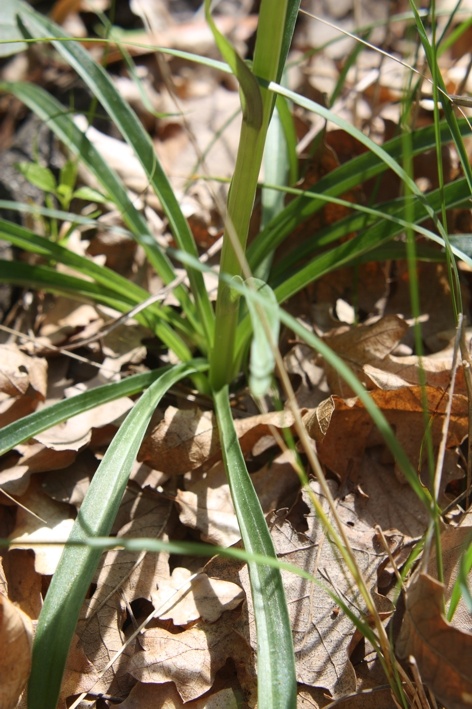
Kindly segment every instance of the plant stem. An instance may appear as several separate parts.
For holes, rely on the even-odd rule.
[[[250,82],[245,81],[240,64],[234,61],[232,67],[240,82],[242,91],[243,117],[236,165],[228,197],[226,226],[220,267],[221,271],[232,276],[249,275],[243,271],[243,261],[267,132],[274,106],[275,96],[263,85],[259,87],[259,96],[252,88]],[[259,20],[252,73],[264,84],[280,78],[293,31],[299,0],[280,0],[276,12],[271,0],[262,0],[259,15]],[[232,293],[230,284],[220,281],[216,309],[215,339],[210,358],[210,384],[216,392],[234,378],[235,349],[235,335],[239,309],[239,297]],[[262,116],[253,106],[262,102]],[[231,61],[230,51],[225,58]]]

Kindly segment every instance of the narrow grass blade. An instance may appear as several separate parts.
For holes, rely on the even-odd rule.
[[[33,84],[14,82],[2,82],[0,86],[0,90],[12,94],[34,112],[75,155],[80,156],[81,160],[99,181],[107,195],[120,211],[123,219],[130,229],[135,239],[143,248],[150,263],[167,283],[176,277],[173,267],[158,247],[143,216],[136,208],[118,176],[108,165],[87,137],[75,124],[69,110],[40,87]]]
[[[4,454],[19,444],[50,428],[55,425],[86,411],[108,402],[137,394],[151,386],[155,380],[170,370],[170,365],[155,371],[132,375],[118,382],[112,382],[81,393],[33,413],[4,427],[0,434],[0,455]],[[202,372],[208,367],[204,361],[193,360],[193,364],[197,370]]]
[[[386,163],[378,156],[369,152],[361,155],[340,166],[317,182],[311,189],[306,191],[306,197],[300,196],[288,205],[280,215],[263,230],[249,247],[247,253],[248,261],[253,271],[266,256],[268,251],[275,249],[297,226],[322,208],[325,204],[325,199],[318,199],[317,194],[337,197],[361,184],[365,181],[382,173],[387,169]],[[412,154],[416,155],[435,146],[434,125],[415,132],[412,138]],[[383,148],[394,160],[401,159],[403,148],[401,136],[384,144]],[[450,132],[447,123],[442,123],[440,127],[440,135],[443,142],[450,141]],[[470,134],[470,128],[467,121],[463,120],[458,122],[461,135]]]
[[[133,149],[136,156],[140,161],[169,221],[170,227],[180,248],[191,255],[198,256],[197,248],[190,229],[167,177],[156,155],[150,137],[133,111],[115,87],[104,69],[93,61],[89,53],[65,34],[59,26],[34,11],[26,4],[22,3],[19,18],[33,38],[52,38],[51,43],[89,87],[120,131],[123,137]],[[200,272],[190,269],[188,273],[192,291],[198,307],[200,320],[209,343],[212,343],[214,321],[213,310]]]
[[[120,295],[102,285],[64,273],[59,272],[49,267],[0,260],[0,281],[62,295],[73,299],[102,304],[124,313],[131,309],[136,303],[124,295]],[[192,356],[190,349],[176,331],[163,318],[154,320],[152,328],[156,336],[168,345],[182,361],[189,361]],[[150,326],[144,313],[138,313],[135,318],[146,326]]]
[[[437,82],[437,87],[439,96],[446,119],[448,125],[466,177],[468,181],[470,190],[472,193],[472,171],[468,154],[460,133],[459,127],[459,123],[454,111],[453,103],[449,97],[440,69],[437,63],[437,56],[435,51],[434,51],[415,3],[410,0],[410,6],[415,18],[416,27],[423,47],[432,76]]]
[[[258,709],[293,709],[296,705],[296,684],[294,655],[290,622],[280,570],[250,562],[249,569],[257,631],[258,693]],[[223,388],[214,394],[215,408],[224,460],[232,496],[245,548],[248,552],[275,557],[274,546],[258,499],[246,467],[234,426],[227,388]]]
[[[136,552],[147,551],[154,553],[167,552],[171,555],[186,555],[196,557],[211,557],[215,555],[220,555],[230,559],[263,565],[282,570],[315,583],[319,583],[311,573],[299,566],[282,560],[277,557],[253,553],[239,547],[224,547],[202,542],[172,540],[166,541],[154,538],[128,537],[100,537],[85,537],[79,540],[67,540],[68,547],[89,547],[103,551],[114,549]],[[14,541],[8,538],[0,538],[0,548],[7,548],[13,545],[18,549],[22,546],[21,541]],[[34,543],[28,540],[23,545],[32,548]],[[53,546],[54,542],[48,539],[43,542]],[[38,540],[35,544],[39,546],[43,543]],[[63,545],[63,542],[56,542],[56,545]]]
[[[249,68],[233,46],[219,30],[211,14],[211,0],[205,0],[204,5],[206,20],[211,30],[219,50],[224,59],[226,60],[232,71],[237,78],[241,89],[241,100],[243,112],[243,120],[256,128],[261,128],[263,117],[263,107],[260,89],[257,80]]]
[[[271,386],[275,364],[274,349],[278,344],[280,325],[278,314],[278,304],[273,290],[260,279],[252,278],[247,280],[246,284],[250,290],[254,290],[263,297],[265,305],[263,307],[256,303],[249,297],[246,301],[252,323],[253,337],[250,356],[250,371],[249,384],[252,395],[256,398],[263,398]]]
[[[291,276],[284,269],[284,273],[279,273],[277,280],[278,284],[275,288],[278,301],[282,302],[305,286],[329,272],[343,266],[349,265],[353,259],[365,253],[401,232],[404,227],[394,220],[390,221],[386,219],[361,230],[352,240],[339,244],[330,251],[319,254]],[[465,196],[468,192],[468,186],[464,179],[461,183],[451,183],[445,186],[442,197],[447,201],[448,206],[463,202]],[[413,223],[419,222],[425,219],[424,212],[421,204],[415,201],[413,208]],[[428,195],[431,208],[436,211],[441,209],[441,195],[439,190],[437,193]],[[400,221],[403,216],[402,200],[391,216],[396,216]],[[334,225],[333,232],[337,229],[345,231],[346,223]],[[436,235],[431,234],[430,238],[436,240],[444,246],[444,240]],[[351,226],[356,223],[355,217],[348,217],[345,222]],[[357,228],[362,226],[363,216],[357,222]],[[299,253],[298,259],[308,255]],[[469,257],[465,257],[464,261],[469,261]]]
[[[145,290],[112,270],[80,255],[42,236],[36,234],[30,230],[15,223],[0,218],[0,236],[16,247],[28,252],[34,253],[50,260],[58,262],[73,268],[83,276],[88,277],[121,295],[125,295],[136,304],[149,297],[149,293]]]
[[[28,709],[40,709],[56,707],[68,651],[82,603],[100,558],[101,550],[89,547],[66,546],[51,582],[39,620],[33,648],[33,658],[28,690]],[[153,411],[164,394],[181,379],[194,373],[197,369],[192,362],[167,371],[145,391],[130,413],[114,438],[93,478],[71,533],[70,540],[80,541],[92,536],[105,536],[109,534],[123,495],[129,475]]]
[[[35,234],[29,230],[14,223],[0,219],[0,235],[11,244],[25,251],[37,254],[52,262],[57,262],[68,266],[76,270],[82,277],[89,278],[97,284],[103,286],[107,293],[113,291],[117,294],[117,302],[128,302],[130,307],[141,304],[149,298],[149,292],[110,269],[65,248],[46,238]],[[184,332],[187,339],[191,340],[196,334],[188,321],[175,313],[174,309],[163,306],[158,303],[153,303],[136,318],[155,332],[159,331],[159,335],[168,346],[174,349],[171,343],[175,341],[176,335],[169,330],[165,336],[163,324],[169,323],[178,331]],[[180,352],[185,351],[179,346]]]

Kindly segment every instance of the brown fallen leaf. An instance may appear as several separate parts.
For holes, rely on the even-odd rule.
[[[375,363],[378,367],[398,344],[409,329],[408,324],[401,318],[395,315],[389,315],[372,324],[364,324],[353,327],[343,326],[325,335],[323,339],[350,367],[359,379],[368,385],[367,378],[365,374],[365,365]],[[324,364],[330,388],[331,393],[346,398],[354,395],[351,389],[338,374],[337,370],[326,361]]]
[[[307,530],[301,533],[282,515],[272,514],[268,520],[277,553],[283,561],[294,564],[313,574],[320,585],[286,572],[282,574],[292,627],[296,664],[297,682],[310,687],[322,687],[334,697],[341,697],[356,691],[356,676],[349,658],[349,648],[355,627],[345,614],[336,612],[336,602],[325,592],[326,587],[345,600],[356,614],[362,615],[364,604],[358,589],[348,574],[340,554],[325,532],[311,502],[310,495],[304,490],[301,495],[308,509],[306,516]],[[376,588],[377,570],[385,557],[371,526],[358,519],[354,507],[340,504],[337,509],[353,549],[357,563],[369,588]],[[248,618],[241,616],[236,629],[256,648],[255,623],[247,567],[216,557],[206,564],[205,570],[209,575],[227,579],[239,584],[246,590]],[[316,482],[311,482],[311,491],[318,499],[328,517],[330,516],[327,504]],[[330,481],[331,492],[335,498],[339,488],[334,481]]]
[[[83,412],[35,436],[35,439],[49,449],[60,451],[78,451],[83,448],[90,442],[92,435],[92,430],[114,422],[129,411],[133,405],[132,400],[126,396],[120,399],[100,405],[91,410]],[[79,391],[84,392],[93,388],[92,383],[88,381]]]
[[[310,436],[316,441],[318,454],[323,463],[344,480],[350,475],[356,475],[366,447],[381,445],[383,441],[362,403],[357,397],[345,400],[333,395],[304,416],[304,422]],[[381,390],[374,390],[370,394],[374,402],[383,413],[394,430],[397,438],[415,467],[421,469],[425,427],[422,400],[422,391],[420,387],[404,387],[395,391]],[[444,390],[427,386],[424,391],[427,398],[430,425],[429,429],[434,447],[439,446],[448,397]],[[454,395],[450,424],[448,429],[446,447],[451,448],[458,446],[467,434],[468,426],[468,399],[462,395]]]
[[[35,569],[37,573],[45,575],[52,575],[55,571],[64,547],[56,542],[66,542],[75,520],[71,517],[69,506],[52,500],[42,490],[40,485],[35,478],[31,483],[27,491],[21,498],[22,507],[18,507],[15,527],[10,536],[11,541],[10,549],[21,548],[32,548],[35,553]],[[55,543],[50,545],[44,544],[37,546],[36,541],[50,541]]]
[[[200,699],[184,703],[177,691],[173,682],[169,682],[162,684],[146,684],[138,682],[123,703],[119,704],[121,709],[239,709],[243,704],[242,694],[240,690],[229,687],[207,694]]]
[[[173,475],[180,475],[205,465],[207,469],[221,457],[220,443],[214,415],[210,411],[204,412],[198,409],[178,409],[174,407],[168,407],[163,416],[159,413],[151,423],[150,431],[144,440],[138,458],[157,470]],[[290,412],[271,412],[269,413],[236,420],[235,426],[243,453],[248,453],[262,437],[270,433],[271,426],[278,429],[292,427],[294,418]]]
[[[246,642],[234,629],[235,620],[239,615],[238,611],[232,611],[224,615],[225,622],[198,625],[179,633],[173,633],[159,627],[147,629],[141,639],[143,650],[134,654],[129,663],[129,672],[138,680],[145,683],[162,683],[173,681],[183,701],[188,702],[196,699],[213,686],[216,672],[225,665],[228,658],[233,658],[237,666],[248,661],[248,648]]]
[[[99,328],[103,322],[96,308],[90,304],[81,303],[72,299],[58,296],[46,313],[41,325],[35,344],[36,347],[43,345],[47,349],[50,345],[58,346],[64,343],[72,334],[82,331],[93,323]],[[68,245],[73,248],[75,240],[71,240]],[[83,241],[81,251],[83,252]]]
[[[128,671],[128,661],[135,651],[134,643],[126,647],[118,659],[107,669],[108,663],[122,650],[126,640],[125,625],[130,604],[137,599],[150,600],[158,582],[170,578],[168,553],[150,554],[111,550],[104,555],[94,580],[95,589],[92,595],[83,605],[77,628],[77,644],[67,663],[62,692],[63,697],[88,691],[112,693],[121,697],[126,697],[132,685]],[[167,528],[172,503],[168,500],[140,496],[136,506],[128,509],[130,521],[121,528],[116,530],[120,537],[139,537],[158,538],[168,542]]]
[[[461,559],[472,539],[472,527],[464,525],[457,527],[448,527],[441,532],[441,550],[443,567],[446,603],[450,601],[453,589],[459,573]],[[461,597],[458,603],[451,621],[452,625],[462,630],[472,632],[472,615],[463,597]],[[431,557],[430,568],[432,569],[436,568],[435,553],[434,550]]]
[[[241,537],[236,515],[234,509],[226,473],[221,461],[196,480],[191,479],[187,490],[176,490],[176,500],[180,509],[179,516],[182,523],[192,529],[199,529],[202,540],[224,546],[229,546],[237,542]],[[265,513],[291,504],[299,490],[299,479],[294,470],[290,454],[282,453],[270,463],[255,473],[251,477],[263,509]]]
[[[449,709],[465,709],[472,706],[472,682],[471,669],[472,647],[472,633],[461,630],[448,623],[443,616],[444,586],[429,575],[420,574],[410,586],[407,592],[405,614],[396,647],[399,657],[405,659],[411,656],[415,658],[421,678],[437,698]]]
[[[43,592],[41,575],[37,573],[34,567],[35,556],[32,550],[10,549],[3,554],[2,560],[3,568],[8,587],[8,596],[10,600],[33,620],[37,619],[42,608],[43,602]]]
[[[0,480],[2,488],[11,495],[23,496],[30,483],[30,476],[35,473],[57,470],[62,470],[72,463],[77,455],[75,451],[69,450],[57,451],[45,448],[41,443],[32,442],[16,446],[15,450],[4,457],[0,464]]]
[[[176,490],[176,499],[179,509],[179,516],[181,523],[192,529],[199,529],[202,540],[224,546],[236,543],[240,538],[240,532],[231,496],[229,485],[226,481],[226,476],[221,463],[217,463],[203,479],[189,485],[190,490]]]
[[[446,348],[427,356],[419,357],[415,355],[396,355],[392,353],[408,331],[410,326],[398,315],[387,315],[374,323],[358,325],[354,327],[343,326],[325,335],[324,339],[331,348],[347,362],[358,378],[369,389],[379,388],[388,390],[400,388],[407,385],[418,386],[425,378],[426,384],[447,390],[451,384],[451,372],[453,360],[453,338]],[[344,398],[355,396],[351,389],[338,374],[336,369],[330,366],[329,362],[324,362],[331,392]],[[463,370],[459,367],[454,388],[456,394],[466,394]]]
[[[32,638],[33,631],[30,618],[12,603],[4,595],[0,594],[0,706],[4,709],[14,709],[25,686],[28,678],[31,666]]]
[[[47,363],[45,359],[27,355],[14,345],[0,345],[0,427],[20,419],[34,410],[40,402],[45,400],[47,385]]]
[[[162,620],[171,619],[176,626],[184,626],[193,621],[200,619],[212,623],[218,620],[224,611],[235,609],[244,599],[244,593],[240,587],[233,583],[219,579],[212,579],[202,572],[193,578],[190,570],[178,567],[173,570],[171,578],[160,581],[158,590],[152,594],[152,599],[156,612],[156,616]]]

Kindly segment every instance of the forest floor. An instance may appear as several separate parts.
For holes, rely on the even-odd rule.
[[[218,557],[210,559],[115,551],[106,552],[82,610],[63,683],[60,707],[185,708],[254,706],[257,694],[254,655],[254,622],[246,566]],[[443,455],[438,502],[442,510],[446,598],[454,585],[461,552],[470,537],[468,446],[470,407],[463,367],[452,376],[457,331],[446,264],[426,261],[417,262],[423,356],[416,351],[408,263],[386,259],[330,272],[284,304],[350,365],[387,418],[425,485],[424,402],[432,414],[429,422],[435,459]],[[403,477],[362,405],[331,366],[285,331],[279,344],[297,403],[324,470],[359,567],[400,654],[430,653],[438,706],[447,706],[449,684],[456,680],[457,651],[470,658],[472,628],[468,609],[461,604],[449,626],[440,615],[432,576],[418,592],[421,601],[406,625],[396,604],[396,577],[428,526],[428,512]],[[239,141],[239,93],[232,77],[181,58],[159,55],[141,45],[157,44],[220,59],[198,1],[119,3],[113,23],[136,47],[129,46],[137,75],[131,75],[120,52],[92,42],[88,50],[103,63],[151,135],[157,154],[175,190],[202,254],[211,249],[209,264],[216,262],[223,225],[223,207]],[[395,703],[376,654],[324,588],[336,593],[355,614],[364,614],[363,600],[316,516],[308,489],[302,489],[290,451],[279,449],[273,432],[291,426],[289,415],[271,409],[261,414],[246,389],[235,390],[232,403],[241,444],[280,556],[315,575],[321,586],[284,572],[293,625],[299,687],[298,706],[390,709]],[[118,314],[114,310],[36,291],[0,286],[0,427],[76,393],[170,361],[155,338],[132,318],[106,332]],[[35,545],[36,539],[65,539],[96,468],[133,400],[125,398],[82,414],[15,448],[0,459],[0,536],[23,544],[1,554],[0,583],[4,594],[35,623],[62,548]],[[338,92],[331,109],[381,144],[396,134],[401,116],[407,64],[416,46],[405,2],[304,2],[285,81],[292,89],[324,105]],[[206,399],[183,387],[161,401],[143,443],[113,529],[117,536],[206,541],[226,548],[241,541],[218,444],[214,417]],[[168,225],[141,166],[112,126],[90,104],[90,98],[69,67],[43,45],[2,61],[2,80],[31,81],[46,88],[83,118],[97,112],[88,135],[127,186],[163,248],[173,244]],[[123,229],[119,214],[108,205],[72,202],[82,216],[99,211],[98,228],[87,230],[26,213],[12,215],[39,233],[67,239],[68,248],[105,265],[155,294],[164,286],[148,268],[142,250]],[[48,205],[45,193],[18,169],[18,163],[40,163],[58,174],[68,158],[47,129],[17,101],[0,94],[0,199]],[[307,188],[366,148],[346,132],[297,106],[293,109],[302,179],[297,186]],[[221,28],[247,57],[257,23],[255,2],[220,2]],[[470,93],[469,65],[471,36],[469,28],[441,56],[441,68],[450,94]],[[74,37],[92,36],[98,20],[77,1],[78,12],[57,1],[48,10]],[[346,216],[347,206],[329,204],[294,232],[288,249],[277,252],[279,262],[294,253],[307,235]],[[374,190],[380,202],[401,194],[399,178],[388,172],[379,185],[370,181],[342,196],[348,202],[367,204]],[[433,149],[414,159],[414,178],[425,192],[437,186],[437,156]],[[471,235],[471,210],[462,207],[448,213],[450,233]],[[442,156],[447,183],[461,174],[454,147],[444,144]],[[432,101],[426,95],[417,105],[412,129],[433,123]],[[464,313],[469,314],[472,281],[469,267],[459,264]],[[348,34],[375,24],[356,58],[342,74],[359,41]],[[79,164],[78,184],[96,188],[92,176]],[[2,243],[2,258],[27,258]],[[311,491],[323,502],[318,483],[308,470]],[[462,2],[457,21],[472,9],[470,2]],[[441,648],[433,647],[431,638],[441,632]],[[417,632],[421,637],[420,647],[408,644]]]

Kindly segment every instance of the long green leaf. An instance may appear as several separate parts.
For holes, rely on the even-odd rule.
[[[246,301],[252,323],[253,337],[250,356],[250,371],[249,384],[252,395],[259,399],[265,396],[271,386],[275,365],[274,348],[278,345],[280,325],[278,314],[278,303],[273,291],[262,279],[250,278],[245,282],[249,289],[255,289],[264,299],[266,305],[262,308],[249,297]]]
[[[298,248],[285,256],[283,260],[273,268],[271,275],[271,284],[280,284],[290,277],[296,276],[297,264],[306,263],[316,255],[320,255],[329,244],[347,237],[351,238],[353,248],[357,245],[357,237],[352,235],[359,231],[363,232],[368,229],[372,239],[372,247],[376,244],[378,238],[387,239],[399,234],[409,227],[422,236],[443,246],[445,241],[432,231],[419,224],[424,215],[421,205],[415,200],[412,215],[414,222],[405,221],[405,210],[408,206],[407,199],[401,198],[379,205],[372,209],[357,205],[353,205],[346,201],[335,198],[326,198],[327,202],[339,203],[352,210],[351,214],[339,221],[313,233],[308,230],[305,238]],[[464,177],[445,186],[444,190],[440,188],[429,193],[428,198],[432,207],[435,211],[441,210],[443,203],[447,210],[461,205],[469,197],[469,188]],[[456,255],[464,259],[465,254],[456,250]]]
[[[64,273],[59,272],[52,268],[45,266],[25,264],[20,262],[0,260],[0,281],[62,295],[73,299],[102,304],[124,313],[130,310],[136,303],[124,295],[120,295],[102,285]],[[164,342],[174,351],[181,360],[186,361],[190,360],[192,356],[189,348],[173,327],[163,319],[156,319],[153,323],[153,330],[156,336]],[[144,313],[138,313],[135,318],[146,326],[150,325]]]
[[[293,276],[280,279],[280,284],[274,289],[279,302],[282,302],[308,284],[325,274],[342,266],[348,265],[351,261],[401,232],[402,227],[394,221],[385,220],[378,222],[363,230],[350,241],[340,244],[328,252],[322,253],[301,268]],[[448,194],[448,204],[461,203],[469,188],[464,180],[460,183],[452,183],[444,188],[444,195]],[[414,215],[418,220],[425,219],[421,204],[415,202],[413,209]],[[436,204],[436,199],[440,199],[440,191],[435,195],[429,195],[429,199],[437,209],[441,208],[440,203]],[[397,215],[400,219],[402,215],[402,201],[397,209]],[[439,237],[435,236],[435,240],[444,245],[444,241]],[[461,257],[466,261],[471,261],[468,257],[462,254]]]
[[[0,218],[0,236],[18,248],[44,257],[51,261],[55,261],[74,268],[82,276],[89,277],[105,286],[109,290],[114,290],[117,294],[124,295],[129,299],[133,300],[135,304],[139,303],[149,297],[149,293],[145,290],[112,270],[80,255],[56,243],[45,237],[36,234],[30,230],[15,223]],[[162,311],[162,308],[158,307],[157,312]]]
[[[387,170],[387,164],[377,155],[366,152],[335,169],[316,183],[306,194],[295,199],[262,231],[248,248],[247,257],[253,271],[265,257],[269,251],[274,249],[293,232],[297,226],[321,209],[327,200],[316,196],[319,195],[337,197]],[[434,125],[416,131],[412,137],[412,150],[414,155],[421,153],[435,146]],[[383,148],[395,160],[401,160],[403,145],[401,136],[385,143]],[[440,134],[444,143],[450,140],[449,126],[442,122]],[[462,135],[470,134],[470,126],[463,120],[458,123]]]
[[[22,3],[19,18],[32,37],[53,38],[52,44],[89,87],[98,99],[135,153],[144,168],[150,184],[158,197],[169,221],[170,227],[180,248],[193,256],[198,256],[197,248],[188,224],[183,214],[176,196],[158,159],[150,138],[136,115],[115,87],[104,69],[93,61],[89,53],[76,42],[72,42],[59,26],[34,11],[26,4]],[[200,272],[190,269],[188,275],[194,297],[198,307],[200,319],[208,342],[212,343],[214,321],[213,310]]]
[[[29,415],[4,427],[0,434],[0,455],[4,454],[19,444],[68,419],[105,403],[137,394],[152,385],[156,378],[160,377],[171,368],[167,366],[155,371],[132,375],[118,382],[111,382],[63,400]],[[203,359],[200,363],[200,371],[207,367]],[[192,360],[195,366],[199,365],[198,360]]]
[[[100,558],[100,549],[76,546],[66,546],[51,582],[39,620],[33,647],[32,669],[28,687],[28,709],[43,709],[56,707],[64,668],[80,609]],[[193,363],[186,363],[166,371],[146,390],[125,420],[109,447],[93,478],[69,538],[74,541],[80,541],[92,536],[105,536],[109,534],[117,512],[134,462],[153,411],[164,394],[179,380],[196,372],[197,368]]]
[[[60,263],[73,268],[83,277],[88,278],[103,286],[107,292],[114,291],[117,295],[117,302],[127,301],[133,306],[141,304],[149,298],[149,292],[110,269],[57,244],[46,238],[35,234],[29,230],[14,223],[0,219],[0,236],[16,247],[41,256],[51,261]],[[177,336],[172,330],[168,329],[166,334],[167,324],[163,328],[163,323],[170,323],[175,330],[185,333],[185,337],[190,340],[194,339],[196,344],[200,345],[201,341],[187,320],[180,315],[176,314],[173,308],[167,307],[157,303],[153,303],[136,317],[156,333],[172,350]],[[179,352],[183,352],[185,348],[179,345]]]
[[[295,664],[290,621],[280,569],[260,565],[252,562],[249,568],[257,634],[258,692],[258,706],[262,709],[293,709],[296,705],[296,687]],[[252,553],[275,557],[275,551],[265,518],[246,467],[234,426],[227,388],[225,387],[214,394],[215,407],[222,450],[232,496],[245,548]]]
[[[110,198],[120,211],[123,219],[130,229],[134,237],[144,250],[151,264],[167,283],[176,277],[173,267],[158,247],[144,218],[132,202],[122,182],[101,156],[99,152],[84,133],[75,124],[69,110],[39,86],[30,83],[10,82],[1,82],[0,90],[14,95],[46,123],[54,133],[91,171],[99,181]]]

